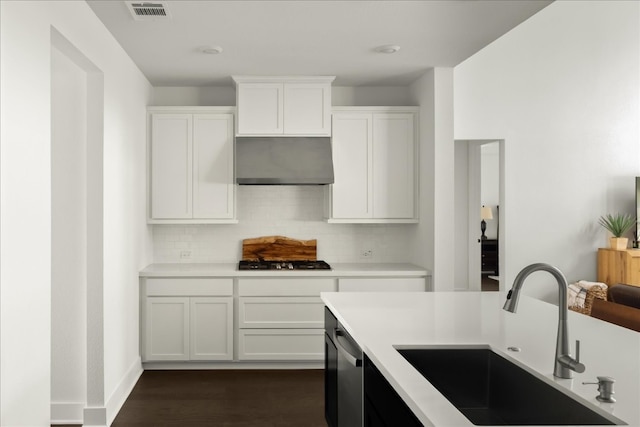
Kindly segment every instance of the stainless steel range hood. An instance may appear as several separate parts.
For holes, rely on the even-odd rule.
[[[235,144],[236,180],[237,184],[254,185],[319,185],[330,184],[334,182],[334,176],[332,160],[331,141],[329,137],[237,137]]]

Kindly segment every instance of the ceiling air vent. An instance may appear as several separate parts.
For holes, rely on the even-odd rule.
[[[170,15],[167,6],[166,2],[150,2],[128,1],[126,3],[134,19],[139,21],[144,20],[166,20],[170,19]]]

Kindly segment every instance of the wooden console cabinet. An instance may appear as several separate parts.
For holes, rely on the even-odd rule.
[[[499,275],[499,248],[497,239],[485,239],[481,241],[481,270],[482,274],[487,274],[497,276]]]
[[[620,251],[601,247],[598,251],[598,281],[605,283],[609,286],[619,284],[626,284],[636,286],[640,286],[640,250],[636,249],[631,249]]]

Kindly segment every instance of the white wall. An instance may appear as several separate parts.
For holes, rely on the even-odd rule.
[[[454,200],[454,166],[453,115],[453,68],[436,68],[429,71],[410,86],[414,104],[420,106],[420,181],[419,185],[420,199],[420,221],[417,232],[410,236],[411,261],[432,270],[432,288],[437,291],[454,290],[454,268],[455,248],[453,236]]]
[[[236,106],[236,96],[235,87],[231,86],[199,87],[154,87],[153,105],[160,106]],[[347,87],[333,85],[332,90],[332,105],[337,106],[407,106],[412,105],[411,89],[407,86],[397,87],[380,87]]]
[[[640,63],[639,3],[624,1],[561,1],[552,4],[455,68],[455,139],[505,139],[505,167],[505,221],[501,223],[500,232],[506,239],[501,251],[506,257],[505,283],[508,287],[519,270],[532,262],[548,262],[560,268],[570,280],[596,278],[596,249],[606,245],[606,234],[597,224],[598,217],[608,212],[633,212],[634,176],[640,175],[639,89]],[[555,285],[548,275],[534,275],[524,290],[546,299],[552,299],[556,292]]]
[[[235,90],[230,81],[230,86],[198,87],[155,87],[153,90],[153,100],[151,105],[160,106],[236,106],[236,94]]]
[[[332,105],[337,106],[416,106],[410,86],[398,87],[369,87],[365,86],[357,87],[334,86],[332,88]]]
[[[48,425],[50,421],[51,355],[51,78],[52,29],[59,32],[102,72],[104,80],[104,132],[99,132],[103,143],[104,215],[104,274],[99,278],[103,288],[104,316],[88,328],[99,328],[104,333],[101,354],[88,357],[101,359],[97,370],[88,369],[88,396],[94,391],[96,411],[110,417],[140,371],[138,344],[138,271],[152,260],[151,234],[145,223],[145,109],[152,93],[149,83],[84,2],[4,2],[0,3],[0,106],[2,123],[0,153],[0,254],[2,262],[0,273],[0,424],[10,426]]]

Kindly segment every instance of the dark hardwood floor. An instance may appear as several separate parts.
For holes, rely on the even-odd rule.
[[[324,391],[323,370],[219,370],[145,371],[114,421],[113,427],[257,427],[326,427],[324,416]]]

